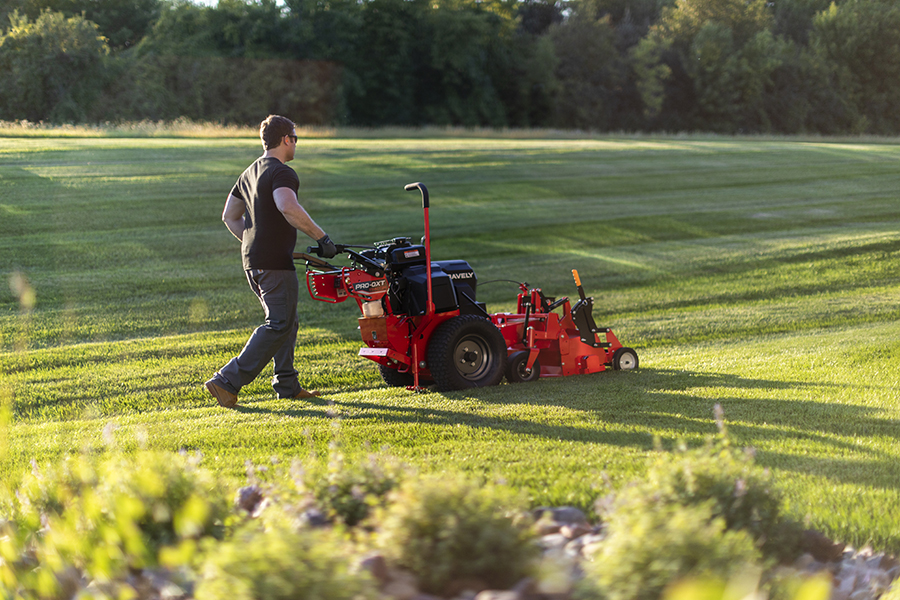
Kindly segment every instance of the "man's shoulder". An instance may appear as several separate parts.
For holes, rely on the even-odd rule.
[[[296,194],[299,190],[299,177],[293,169],[276,158],[270,157],[260,157],[243,172],[234,187],[232,193],[240,198],[247,199],[259,196],[270,197],[277,188],[289,188]],[[241,193],[234,194],[234,189]]]
[[[275,157],[267,156],[259,156],[254,162],[249,165],[245,171],[253,171],[276,170],[287,169],[293,171],[293,169]]]
[[[299,187],[299,178],[295,171],[289,166],[275,159],[277,165],[273,165],[271,170],[272,176],[273,189],[281,187],[287,187],[291,188],[296,192]]]
[[[297,178],[296,172],[291,167],[272,157],[260,157],[245,169],[241,177],[246,179],[259,180],[265,177],[271,178],[276,177],[292,177]]]
[[[271,161],[271,168],[276,171],[282,172],[288,172],[296,174],[296,173],[292,167],[286,164],[275,158],[268,158],[267,161]]]

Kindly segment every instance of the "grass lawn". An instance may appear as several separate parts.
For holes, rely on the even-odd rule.
[[[710,138],[513,139],[508,138],[301,139],[293,166],[302,178],[301,202],[336,241],[357,244],[422,233],[421,200],[402,186],[418,180],[429,186],[435,259],[468,259],[479,277],[479,296],[493,312],[513,309],[516,286],[499,280],[529,281],[554,296],[575,295],[570,270],[576,267],[595,302],[595,319],[640,353],[641,369],[444,394],[416,394],[383,386],[371,362],[359,358],[355,304],[326,305],[302,298],[297,362],[303,384],[326,393],[314,403],[274,400],[266,372],[243,392],[237,409],[221,410],[207,395],[201,383],[238,351],[262,315],[241,274],[239,247],[218,219],[225,197],[238,174],[260,153],[258,140],[247,138],[34,137],[0,138],[0,397],[0,462],[9,485],[35,461],[78,452],[143,447],[203,453],[203,464],[240,484],[247,462],[325,460],[335,441],[350,459],[382,451],[422,471],[460,470],[525,488],[535,504],[591,505],[607,476],[616,486],[642,474],[656,449],[699,443],[716,432],[713,405],[721,403],[734,443],[755,448],[758,462],[774,471],[786,492],[789,512],[840,540],[900,552],[900,145],[892,143]],[[23,276],[35,293],[33,310],[25,309],[13,289]]]

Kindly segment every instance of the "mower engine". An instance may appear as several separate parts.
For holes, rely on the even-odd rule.
[[[385,278],[388,282],[388,299],[391,313],[417,316],[426,314],[428,303],[426,257],[427,253],[424,245],[410,245],[410,238],[396,238],[388,242],[375,243],[376,248],[360,253],[385,266]],[[477,278],[471,266],[463,260],[432,261],[430,271],[432,294],[435,313],[442,313],[459,310],[461,314],[479,314],[487,316],[483,303],[479,305],[475,300],[477,284]]]

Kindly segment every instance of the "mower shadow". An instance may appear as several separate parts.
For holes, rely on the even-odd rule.
[[[831,477],[842,482],[872,485],[871,473],[878,472],[878,486],[900,489],[900,463],[893,454],[844,440],[875,436],[900,439],[900,420],[881,417],[880,408],[771,397],[771,390],[793,391],[802,389],[854,387],[738,377],[740,376],[643,368],[637,371],[623,371],[469,390],[432,396],[438,403],[425,396],[410,395],[409,401],[384,403],[347,397],[335,401],[319,398],[294,410],[250,405],[235,408],[247,413],[275,413],[292,418],[337,418],[344,422],[369,421],[384,423],[386,427],[422,424],[491,431],[510,436],[532,436],[542,440],[623,447],[649,452],[658,444],[671,449],[683,440],[694,446],[718,432],[712,407],[717,403],[723,407],[729,435],[738,446],[758,447],[757,464],[803,474]],[[814,450],[811,454],[764,448],[788,439],[794,440],[797,446]],[[703,389],[734,390],[731,396],[703,397]],[[501,405],[523,405],[522,411],[497,411]],[[323,410],[324,405],[333,405],[333,410]]]
[[[900,489],[900,463],[893,454],[854,442],[858,438],[880,437],[900,440],[900,420],[882,417],[881,408],[771,397],[772,390],[796,391],[806,389],[880,389],[872,385],[841,385],[771,380],[730,375],[643,368],[638,371],[621,371],[516,385],[514,394],[508,385],[443,394],[442,407],[458,404],[459,408],[387,407],[366,401],[340,403],[351,412],[346,418],[376,418],[391,422],[461,425],[553,440],[628,447],[650,451],[658,443],[670,449],[683,440],[695,445],[717,432],[713,408],[716,403],[722,406],[730,438],[740,446],[763,447],[757,454],[757,462],[763,466],[832,477],[841,481],[871,485],[873,468],[879,472],[879,485]],[[548,407],[532,420],[498,415],[491,405],[527,405],[533,408]],[[799,447],[813,449],[812,455],[768,450],[764,447],[790,439]],[[738,390],[730,396],[702,397],[703,389]],[[571,424],[572,411],[578,411],[583,426]]]
[[[860,384],[849,385],[784,381],[664,369],[641,369],[637,371],[624,371],[567,378],[563,380],[542,380],[515,396],[515,403],[563,407],[584,412],[586,420],[614,423],[627,429],[651,430],[664,447],[672,447],[681,440],[701,440],[717,432],[713,408],[716,403],[722,406],[729,435],[738,445],[756,447],[791,439],[804,448],[827,450],[818,453],[852,458],[819,457],[775,451],[758,451],[757,460],[760,465],[804,473],[831,476],[842,481],[871,484],[871,477],[861,474],[876,468],[882,475],[878,478],[884,487],[900,488],[900,464],[894,454],[856,443],[855,439],[877,437],[900,440],[900,419],[883,418],[884,411],[876,407],[799,400],[792,398],[772,399],[771,390],[785,391],[833,389],[891,391],[883,386]],[[479,391],[464,394],[488,402],[507,402],[510,394],[496,395]],[[704,388],[740,391],[728,396],[702,395]],[[607,432],[594,431],[591,441],[605,444]],[[652,448],[649,431],[637,447]]]

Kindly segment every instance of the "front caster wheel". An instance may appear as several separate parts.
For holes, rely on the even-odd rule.
[[[630,348],[624,347],[617,349],[613,356],[613,368],[616,370],[632,370],[638,368],[639,362],[636,351]]]
[[[530,371],[526,369],[528,358],[530,353],[527,351],[518,351],[510,355],[507,360],[506,376],[508,383],[518,383],[536,381],[540,376],[540,364],[536,358]]]

